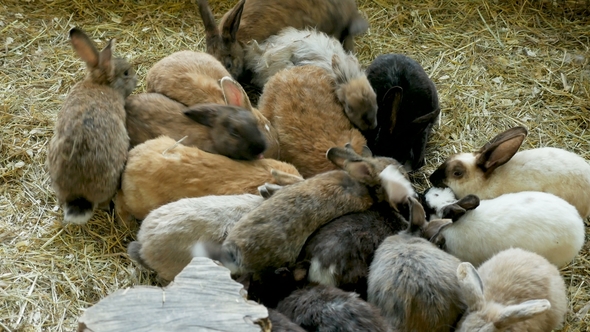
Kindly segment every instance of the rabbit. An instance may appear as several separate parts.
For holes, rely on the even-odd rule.
[[[515,332],[549,332],[562,326],[568,307],[565,284],[557,268],[539,255],[517,248],[511,248],[497,254],[480,266],[477,271],[469,262],[461,263],[457,269],[457,277],[460,283],[462,294],[468,306],[468,310],[458,324],[456,331],[461,332],[473,331],[490,332],[510,331]]]
[[[271,320],[271,332],[305,332],[305,330],[298,325],[294,323],[288,318],[284,315],[272,309],[268,309],[269,317],[270,322]]]
[[[259,103],[259,109],[268,120],[277,132],[280,152],[279,159],[293,164],[305,178],[337,168],[334,164],[329,163],[324,156],[326,150],[333,146],[342,146],[347,143],[351,143],[355,151],[360,153],[366,141],[360,131],[354,127],[345,115],[341,105],[334,94],[332,77],[323,69],[315,66],[301,66],[282,70],[271,78],[265,87]]]
[[[426,226],[425,237],[442,246],[444,250],[462,260],[478,266],[498,252],[512,247],[516,247],[537,253],[558,267],[562,267],[574,259],[584,244],[584,222],[573,206],[564,200],[552,194],[541,192],[525,191],[521,192],[505,194],[493,199],[479,200],[473,195],[469,195],[454,203],[436,208],[442,212],[436,214],[436,217],[449,217],[449,210],[456,221],[442,220],[433,220]],[[453,198],[455,194],[448,188],[430,188],[425,196],[427,202],[434,201],[434,194],[439,201],[443,197]]]
[[[417,170],[425,164],[425,148],[432,129],[440,114],[439,100],[435,85],[418,62],[402,54],[385,54],[377,57],[366,70],[367,77],[377,95],[378,105],[377,118],[378,124],[377,128],[362,131],[367,140],[368,144],[372,151],[378,155],[389,156],[399,161],[410,171]]]
[[[266,139],[258,127],[257,121],[251,112],[237,106],[210,104],[198,104],[188,107],[158,93],[143,93],[129,96],[126,100],[125,108],[127,113],[127,128],[130,138],[130,148],[151,139],[164,135],[179,140],[186,136],[182,144],[189,146],[196,146],[204,151],[223,155],[232,159],[251,160],[260,158],[266,147]]]
[[[219,29],[215,24],[215,20],[207,0],[196,0],[206,33],[206,39],[207,53],[211,54],[223,64],[235,79],[242,81],[241,77],[246,76],[244,68],[244,49],[247,43],[253,40],[261,42],[273,35],[277,34],[285,27],[291,26],[297,29],[312,27],[329,35],[342,42],[344,49],[350,52],[354,50],[354,36],[364,33],[368,28],[368,21],[362,17],[358,10],[355,0],[285,0],[281,1],[267,0],[241,0],[229,11],[222,18],[219,24]]]
[[[129,138],[125,129],[124,99],[136,88],[137,79],[132,66],[124,59],[113,56],[115,40],[110,40],[104,49],[99,52],[84,31],[75,26],[69,33],[71,43],[78,56],[86,63],[88,72],[86,78],[75,85],[69,93],[58,115],[53,136],[48,147],[46,165],[51,181],[51,185],[64,209],[64,223],[85,224],[93,215],[96,207],[108,207],[120,183],[120,178],[128,154]]]
[[[368,301],[378,307],[392,330],[399,331],[450,331],[467,307],[462,299],[459,283],[456,277],[456,270],[461,262],[453,256],[442,251],[426,240],[420,237],[426,224],[424,209],[416,199],[411,196],[410,200],[410,225],[407,230],[386,238],[377,249],[371,265],[368,280]]]
[[[265,137],[266,143],[266,149],[263,157],[277,159],[279,155],[278,134],[267,118],[257,109],[252,106],[248,96],[240,84],[234,80],[220,62],[208,54],[200,52],[181,51],[164,58],[151,67],[147,76],[147,92],[154,92],[162,94],[186,106],[191,106],[196,104],[209,103],[234,106],[250,111],[258,123],[258,127]]]
[[[166,204],[150,212],[143,221],[135,241],[131,242],[128,246],[128,253],[131,258],[145,267],[156,271],[161,278],[171,281],[192,259],[192,246],[199,240],[207,240],[222,243],[229,231],[241,217],[261,204],[264,199],[261,195],[247,194],[239,195],[213,195],[195,198],[186,198]]]
[[[198,243],[194,249],[194,256],[205,256],[218,260],[234,274],[255,273],[262,273],[289,266],[295,262],[307,238],[317,229],[331,220],[345,214],[367,210],[376,202],[386,200],[378,175],[385,167],[396,162],[390,158],[361,157],[348,147],[330,147],[325,156],[342,170],[338,170],[322,173],[298,183],[291,184],[279,190],[266,200],[256,209],[242,218],[229,233],[222,246],[211,245],[207,243]]]
[[[377,125],[377,97],[365,73],[361,68],[355,56],[345,51],[339,42],[326,34],[313,29],[298,30],[288,26],[278,34],[270,37],[260,44],[253,42],[251,47],[246,49],[245,58],[246,67],[253,73],[253,83],[262,88],[271,76],[283,69],[295,66],[310,65],[318,66],[326,70],[332,77],[335,83],[335,94],[342,105],[349,120],[360,130],[374,129]]]
[[[300,175],[295,167],[286,163],[267,158],[250,161],[241,161],[230,159],[224,156],[205,152],[195,147],[190,147],[179,144],[169,137],[163,136],[147,141],[130,150],[127,164],[122,176],[121,188],[118,192],[115,201],[116,212],[121,219],[129,221],[134,217],[139,220],[144,219],[150,211],[163,205],[182,198],[197,197],[212,195],[224,195],[249,193],[254,194],[258,193],[257,187],[267,182],[274,183],[270,170],[275,169],[296,175]]]
[[[590,217],[590,164],[577,154],[561,149],[549,147],[539,148],[517,152],[527,134],[525,127],[517,126],[503,132],[484,145],[479,151],[472,153],[462,153],[450,156],[430,175],[429,179],[434,187],[450,187],[459,199],[469,194],[473,194],[484,200],[494,198],[503,194],[524,191],[539,191],[551,193],[565,200],[574,206],[582,218]]]
[[[331,286],[318,285],[295,291],[279,303],[276,310],[284,315],[308,331],[326,331],[355,332],[359,331],[384,332],[388,331],[387,325],[377,309],[372,305],[359,298],[358,294],[347,292]]]
[[[308,277],[309,281],[321,284],[335,286],[347,291],[353,291],[359,294],[362,299],[367,299],[367,278],[369,267],[375,251],[379,245],[386,237],[393,235],[406,228],[408,223],[405,217],[393,210],[389,202],[382,202],[374,204],[368,211],[352,213],[336,218],[318,229],[308,238],[297,261],[310,261],[310,265]],[[398,166],[402,180],[411,188],[411,184],[401,173],[401,165]],[[386,167],[382,174],[387,171],[396,166],[391,165]],[[405,205],[409,201],[403,198]]]

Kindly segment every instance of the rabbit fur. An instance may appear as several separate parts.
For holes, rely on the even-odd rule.
[[[213,195],[195,198],[186,198],[166,204],[150,212],[142,222],[135,241],[131,242],[128,247],[128,253],[131,258],[148,268],[155,270],[161,278],[171,281],[192,260],[192,248],[196,242],[206,240],[220,243],[224,241],[229,231],[242,216],[254,209],[265,199],[259,195],[247,194],[239,195]]]
[[[333,79],[324,69],[314,66],[301,66],[282,70],[271,78],[265,87],[259,103],[260,110],[269,121],[276,131],[280,148],[279,159],[293,164],[299,171],[304,179],[327,171],[337,169],[335,165],[326,160],[325,153],[329,148],[350,143],[356,152],[360,153],[366,141],[360,131],[354,127],[345,115],[342,106],[338,101],[333,91]]]
[[[325,34],[314,29],[298,30],[288,26],[278,34],[270,37],[260,44],[255,41],[246,49],[245,58],[246,66],[253,74],[252,82],[260,87],[264,86],[269,78],[281,70],[295,66],[310,65],[318,66],[326,70],[333,78],[335,85],[335,94],[343,106],[347,116],[354,125],[361,130],[368,130],[377,127],[377,97],[358,61],[355,56],[345,51],[337,40]]]
[[[410,224],[407,230],[386,238],[377,249],[371,265],[368,280],[368,301],[378,307],[392,330],[397,331],[450,331],[466,308],[463,301],[458,280],[455,273],[460,261],[453,256],[442,251],[426,240],[420,237],[426,224],[425,213],[419,202],[412,197],[410,201]]]
[[[440,110],[438,95],[435,85],[418,62],[402,54],[385,54],[377,57],[366,70],[366,75],[377,95],[378,107],[377,117],[378,125],[376,129],[362,130],[372,151],[378,155],[388,156],[397,160],[409,170],[415,170],[421,168],[425,163],[425,148],[433,127],[439,116]]]
[[[469,308],[457,326],[456,332],[478,331],[485,332],[498,332],[502,331],[521,332],[549,332],[562,326],[568,307],[565,284],[557,268],[539,255],[517,248],[513,248],[502,251],[480,266],[477,271],[470,263],[461,263],[457,269],[457,276],[460,283],[463,296],[467,303]]]
[[[476,152],[472,153],[462,153],[450,156],[430,175],[429,179],[434,187],[450,187],[458,198],[462,198],[470,193],[482,199],[489,199],[497,197],[503,194],[524,191],[538,191],[547,192],[560,197],[574,206],[582,218],[590,217],[590,165],[586,160],[574,153],[562,149],[547,147],[533,149],[517,152],[527,134],[527,130],[520,126],[509,129],[498,135]]]
[[[521,192],[505,194],[492,199],[478,200],[479,205],[473,208],[465,207],[472,199],[469,195],[454,203],[437,207],[436,218],[449,217],[445,211],[453,211],[455,221],[443,220],[432,220],[426,228],[425,236],[436,244],[440,244],[444,250],[462,260],[478,266],[498,252],[513,247],[517,247],[539,254],[558,267],[562,267],[574,259],[584,244],[584,222],[573,206],[564,200],[552,194],[541,192],[525,191]],[[442,200],[442,197],[455,197],[450,189],[431,188],[424,195],[428,203],[434,201],[433,195],[438,195],[437,199]]]
[[[188,146],[196,146],[204,151],[223,155],[233,159],[252,160],[260,157],[266,148],[266,139],[258,127],[257,121],[251,112],[240,107],[227,105],[207,104],[198,104],[188,107],[161,94],[155,93],[143,93],[129,96],[126,100],[125,108],[127,115],[126,127],[130,137],[130,148],[151,139],[164,135],[177,140],[184,138],[181,143]]]
[[[354,36],[365,32],[368,28],[368,21],[360,15],[355,0],[285,0],[281,1],[265,0],[241,0],[221,18],[219,26],[215,26],[215,20],[207,0],[196,0],[198,7],[205,28],[207,51],[225,65],[235,79],[241,80],[245,73],[244,66],[244,49],[249,42],[253,40],[261,42],[271,36],[278,34],[283,28],[292,26],[297,29],[303,29],[307,27],[313,27],[339,40],[347,51],[354,51]]]
[[[130,150],[127,165],[123,174],[121,188],[117,194],[115,204],[117,213],[122,220],[130,220],[131,216],[141,220],[145,218],[151,210],[182,198],[197,197],[212,195],[224,195],[249,193],[258,194],[258,187],[266,182],[275,183],[271,174],[271,168],[296,175],[300,175],[294,166],[286,163],[267,158],[250,161],[241,161],[230,159],[224,156],[205,152],[195,147],[190,147],[179,144],[169,137],[163,136],[147,141]]]
[[[58,115],[53,136],[48,147],[46,165],[58,201],[64,208],[64,223],[85,224],[92,216],[95,208],[108,206],[120,183],[120,177],[125,165],[129,143],[129,138],[125,129],[125,119],[124,100],[135,89],[137,81],[133,68],[126,60],[113,56],[115,40],[110,40],[105,48],[99,52],[86,34],[80,28],[72,28],[69,34],[72,45],[78,55],[86,64],[88,72],[87,76],[73,87],[66,98]]]

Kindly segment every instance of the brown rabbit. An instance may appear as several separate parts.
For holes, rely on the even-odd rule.
[[[69,33],[71,42],[77,54],[87,64],[88,76],[72,88],[58,115],[54,133],[48,147],[47,168],[59,202],[64,205],[64,223],[84,224],[92,217],[95,207],[109,204],[118,187],[127,156],[129,140],[125,127],[125,112],[124,107],[125,99],[135,89],[137,81],[133,67],[125,59],[113,57],[115,39],[111,40],[100,53],[85,33],[80,28],[73,28]]]
[[[181,143],[185,145],[198,147],[204,151],[224,155],[232,159],[251,160],[259,158],[266,148],[266,140],[257,125],[257,121],[251,112],[240,107],[207,103],[187,107],[161,94],[155,93],[144,93],[129,96],[126,100],[125,108],[127,113],[127,119],[126,124],[130,139],[130,148],[151,139],[165,135],[177,140],[187,137]]]
[[[244,60],[245,44],[253,40],[261,42],[270,36],[276,34],[285,27],[291,26],[297,29],[303,29],[307,27],[315,28],[339,40],[347,51],[353,52],[354,48],[354,36],[365,32],[368,28],[368,22],[359,13],[355,0],[284,0],[280,1],[272,0],[242,0],[222,17],[218,28],[215,24],[214,17],[209,7],[207,0],[196,0],[206,31],[207,52],[219,60],[230,71],[234,78],[241,79],[244,71]]]
[[[349,142],[357,153],[361,153],[366,141],[358,129],[354,128],[345,114],[342,104],[338,101],[333,88],[334,80],[326,70],[315,66],[307,65],[283,70],[271,77],[265,87],[259,103],[259,107],[264,116],[269,120],[278,134],[280,151],[279,159],[293,164],[305,178],[338,168],[325,158],[325,151],[334,146],[343,146]]]
[[[150,211],[163,205],[184,198],[212,195],[224,195],[249,193],[258,194],[258,187],[266,182],[275,183],[270,170],[275,169],[295,175],[300,175],[293,165],[267,158],[250,161],[237,161],[220,155],[208,153],[195,147],[190,147],[179,144],[169,137],[163,136],[152,140],[149,140],[137,146],[130,151],[128,161],[122,177],[121,189],[117,194],[115,205],[118,216],[125,222],[130,222],[132,216],[138,219],[144,219]]]
[[[279,152],[277,132],[259,110],[252,106],[247,94],[238,82],[232,79],[230,75],[220,62],[208,54],[200,52],[184,51],[174,53],[156,63],[149,71],[147,77],[147,92],[157,92],[187,106],[203,103],[211,103],[241,107],[252,112],[258,124],[258,128],[266,138],[267,148],[263,155],[268,158],[277,158]]]

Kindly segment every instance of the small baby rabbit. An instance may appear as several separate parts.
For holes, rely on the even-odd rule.
[[[289,68],[281,71],[272,77],[265,87],[259,103],[260,110],[276,131],[279,139],[280,153],[279,159],[293,164],[305,179],[320,173],[335,169],[335,165],[326,160],[325,153],[328,149],[334,146],[343,146],[349,142],[357,153],[361,153],[366,141],[360,131],[354,128],[344,112],[342,105],[337,100],[333,89],[334,80],[324,69],[310,65]]]
[[[71,42],[78,56],[86,63],[88,71],[87,77],[73,87],[67,97],[57,118],[54,134],[48,146],[46,166],[59,202],[64,205],[64,223],[84,224],[91,218],[96,207],[108,207],[120,183],[120,176],[126,162],[129,140],[125,127],[125,112],[124,107],[125,99],[135,89],[137,80],[132,66],[125,59],[113,57],[115,39],[110,40],[106,47],[99,53],[87,35],[80,28],[72,28],[69,33]]]
[[[462,295],[468,306],[468,310],[457,325],[456,332],[466,332],[470,331],[491,332],[509,331],[514,332],[549,332],[561,326],[568,309],[565,284],[557,268],[541,256],[521,249],[514,248],[502,251],[480,266],[477,271],[470,263],[461,263],[457,269],[457,276],[461,286]]]
[[[335,83],[335,94],[341,103],[348,118],[360,130],[374,129],[377,125],[377,97],[358,61],[355,56],[345,51],[337,40],[325,34],[314,29],[298,30],[288,26],[278,34],[270,37],[260,44],[255,41],[247,48],[245,54],[246,66],[253,74],[253,83],[262,88],[270,78],[279,71],[293,66],[314,65],[325,69],[332,77]]]
[[[181,144],[198,147],[204,151],[223,155],[233,159],[250,160],[260,158],[266,147],[266,139],[258,127],[257,120],[251,112],[241,107],[208,103],[195,105],[187,107],[161,94],[155,93],[143,93],[129,96],[126,100],[125,108],[127,113],[126,125],[130,138],[130,148],[151,139],[164,135],[179,140],[185,137]]]
[[[385,239],[376,252],[370,267],[368,282],[368,301],[378,307],[393,331],[409,332],[418,331],[451,331],[465,309],[456,272],[460,262],[457,258],[440,250],[426,240],[419,237],[422,233],[426,223],[424,210],[418,201],[411,196],[410,201],[410,224],[407,230]]]
[[[590,217],[590,165],[586,160],[574,153],[562,149],[547,147],[533,149],[517,152],[527,134],[527,130],[523,127],[517,126],[499,134],[475,153],[462,153],[451,156],[430,175],[430,182],[436,187],[450,187],[459,199],[469,194],[475,195],[482,199],[489,199],[497,197],[503,194],[524,191],[539,191],[551,193],[567,201],[575,207],[582,218]]]
[[[280,1],[270,0],[241,0],[229,11],[224,15],[219,24],[219,29],[215,24],[215,19],[209,7],[207,0],[196,0],[204,24],[206,35],[207,52],[219,60],[231,73],[234,78],[240,80],[244,72],[244,52],[245,44],[253,40],[260,42],[271,36],[279,33],[283,28],[291,26],[297,29],[303,29],[307,27],[313,27],[339,40],[347,51],[353,51],[354,47],[353,36],[364,33],[368,28],[368,22],[359,13],[355,0],[284,0]]]
[[[359,156],[350,148],[332,147],[326,154],[327,158],[341,169],[320,174],[300,182],[289,185],[279,190],[266,200],[257,208],[242,218],[231,231],[221,247],[199,244],[195,251],[196,255],[213,257],[221,262],[235,274],[251,273],[262,273],[289,266],[295,262],[307,238],[317,229],[331,220],[347,213],[364,211],[371,207],[375,201],[384,201],[383,192],[378,174],[389,165],[396,162],[390,158],[372,158]]]
[[[424,165],[424,151],[432,128],[440,113],[438,95],[435,86],[419,63],[409,57],[399,54],[385,54],[377,57],[366,70],[367,77],[376,93],[378,102],[377,128],[363,131],[371,150],[378,155],[389,156],[399,161],[409,170],[416,170]]]
[[[136,241],[131,242],[128,246],[128,253],[131,258],[146,267],[155,270],[161,278],[171,281],[192,259],[192,248],[197,241],[211,241],[219,243],[223,242],[229,231],[242,216],[254,209],[265,199],[261,196],[250,194],[240,195],[214,195],[195,198],[185,198],[162,206],[150,212],[142,222]]]
[[[458,201],[453,202],[454,194],[449,188],[430,188],[424,195],[427,204],[436,209],[436,218],[452,217],[454,221],[446,220],[432,220],[425,228],[425,237],[441,247],[447,252],[474,265],[478,266],[498,252],[512,247],[516,247],[537,253],[559,267],[563,266],[573,260],[584,244],[584,222],[573,206],[564,200],[552,194],[541,192],[527,191],[505,194],[492,199],[480,200],[475,195],[468,195]],[[437,205],[436,201],[441,202],[450,202]]]
[[[347,292],[331,286],[318,285],[295,291],[279,303],[276,310],[283,314],[308,331],[329,331],[352,332],[364,331],[369,332],[389,332],[387,325],[377,309],[372,305],[359,298],[358,294]]]

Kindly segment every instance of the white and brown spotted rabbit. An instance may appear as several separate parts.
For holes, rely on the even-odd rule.
[[[94,209],[98,206],[108,205],[116,192],[126,160],[129,143],[129,138],[125,128],[125,99],[136,87],[137,80],[132,66],[125,59],[113,57],[115,40],[110,40],[105,48],[99,52],[85,33],[80,28],[73,28],[69,33],[72,45],[80,58],[86,62],[88,71],[86,78],[74,86],[67,97],[57,118],[54,134],[48,148],[47,168],[58,199],[64,208],[64,223],[84,224],[92,217]]]

